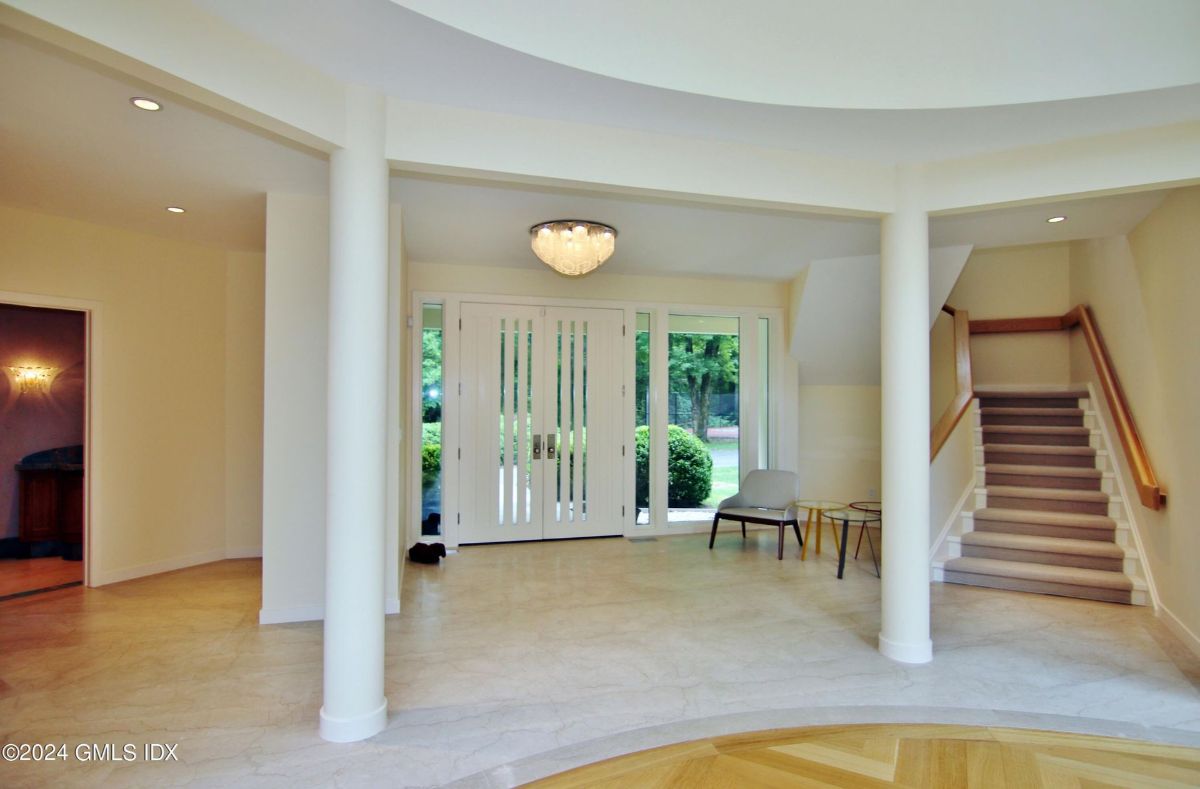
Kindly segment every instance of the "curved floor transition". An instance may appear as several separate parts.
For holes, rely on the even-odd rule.
[[[707,738],[623,755],[561,773],[529,785],[543,789],[574,787],[705,787],[808,786],[845,787],[1022,787],[1125,786],[1200,787],[1200,749],[1093,735],[995,727],[928,724],[861,724],[766,730]]]

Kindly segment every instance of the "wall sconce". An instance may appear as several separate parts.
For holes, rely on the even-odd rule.
[[[8,367],[14,378],[15,384],[21,394],[34,393],[48,393],[55,368],[32,366],[23,366],[21,367]]]

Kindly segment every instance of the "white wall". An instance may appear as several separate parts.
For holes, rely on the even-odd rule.
[[[966,492],[975,487],[974,430],[974,405],[964,415],[932,462],[930,473],[930,545],[935,546],[948,531],[957,517]],[[968,504],[965,508],[969,511],[973,508]]]
[[[324,198],[271,193],[267,198],[264,340],[263,535],[262,622],[320,618],[324,602],[324,555],[328,285],[328,206]]]
[[[800,485],[802,497],[830,499],[843,502],[879,498],[881,438],[880,405],[880,386],[800,385],[797,406],[799,416],[798,443]]]
[[[227,554],[231,557],[254,557],[262,554],[263,331],[264,255],[260,253],[231,252],[228,256],[226,271],[225,306],[226,351],[225,360],[225,471],[226,501],[225,524]]]
[[[435,264],[413,261],[409,265],[409,290],[424,292],[476,293],[550,298],[599,299],[695,305],[717,305],[735,307],[786,307],[790,294],[789,283],[727,278],[668,276],[642,276],[611,274],[602,269],[582,279],[571,279],[547,269],[518,269],[494,266]]]
[[[0,215],[0,291],[48,299],[78,300],[96,306],[99,333],[93,348],[92,434],[103,434],[91,457],[92,527],[89,549],[90,581],[94,586],[226,557],[227,546],[227,519],[236,518],[239,542],[253,544],[252,505],[239,495],[227,496],[227,464],[257,450],[252,436],[228,447],[227,404],[233,402],[240,424],[252,423],[255,407],[227,388],[227,364],[238,370],[251,359],[240,354],[254,342],[246,327],[255,323],[252,298],[240,305],[236,318],[226,318],[227,272],[233,259],[224,251],[62,218],[2,207]],[[239,260],[250,278],[255,264],[252,256]]]
[[[267,196],[267,225],[265,299],[263,461],[262,494],[263,518],[263,596],[260,622],[267,623],[319,619],[323,617],[324,595],[325,518],[329,255],[328,204],[324,197],[273,193]],[[396,513],[387,525],[389,560],[387,568],[388,611],[398,611],[402,566],[399,551],[399,513],[403,513],[401,434],[396,432],[389,448],[389,463],[396,463],[396,474],[389,477],[389,514]],[[398,207],[391,208],[392,273],[400,272],[402,240]],[[399,372],[405,370],[404,340],[395,353]],[[405,391],[403,377],[393,390],[396,397]],[[407,413],[395,404],[389,404],[389,414]],[[405,337],[397,313],[393,330]],[[403,280],[391,286],[395,293],[403,292]]]
[[[1061,315],[1072,307],[1069,280],[1069,246],[1063,243],[973,250],[947,301],[952,307],[968,310],[971,320]],[[1069,339],[1065,332],[973,335],[971,341],[973,375],[975,385],[1002,384],[1064,385],[1071,382]]]
[[[1200,186],[1173,192],[1127,236],[1076,243],[1071,246],[1071,288],[1073,299],[1090,305],[1119,376],[1155,472],[1169,493],[1166,508],[1155,512],[1139,504],[1128,473],[1122,474],[1143,548],[1145,564],[1154,578],[1164,619],[1195,650],[1200,651],[1200,574],[1195,571],[1195,557],[1200,555],[1200,531],[1194,526],[1200,500],[1195,481],[1200,480],[1200,377],[1200,336],[1194,308],[1200,301]],[[1072,370],[1079,380],[1095,380],[1094,369],[1082,340],[1073,339]]]

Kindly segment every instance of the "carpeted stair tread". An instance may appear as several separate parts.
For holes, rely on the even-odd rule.
[[[1079,426],[1045,426],[1015,425],[985,425],[981,427],[984,435],[1001,433],[1010,434],[1056,436],[1067,435],[1073,436],[1090,434],[1090,428]]]
[[[1013,550],[1032,551],[1055,554],[1067,554],[1118,559],[1124,559],[1125,551],[1115,543],[1103,541],[1076,539],[977,531],[964,534],[961,538],[962,544],[993,548],[1003,548]]]
[[[1052,416],[1056,417],[1067,416],[1077,416],[1082,417],[1085,413],[1083,409],[1077,408],[1001,407],[982,407],[978,410],[983,415],[1026,416]]]
[[[1094,447],[1080,446],[1032,445],[1015,445],[1021,448],[1014,449],[1012,444],[987,444],[983,445],[984,452],[1001,453],[1011,453],[1018,452],[1022,454],[1051,455],[1065,455],[1094,456],[1097,451]]]
[[[1134,584],[1125,574],[1120,572],[983,558],[963,557],[947,560],[943,566],[946,571],[1017,579],[1082,587],[1093,587],[1132,592]]]
[[[1094,503],[1108,503],[1110,498],[1109,494],[1101,491],[1094,491],[1053,488],[1022,487],[995,485],[990,485],[985,488],[989,497],[1019,498],[1064,501],[1076,501]]]
[[[998,521],[1068,527],[1086,529],[1115,530],[1117,524],[1111,517],[1075,513],[988,507],[979,509],[974,512],[974,520],[979,521]]]
[[[1048,391],[1032,390],[1008,390],[982,386],[975,386],[974,393],[977,398],[1000,397],[1010,398],[1063,399],[1082,399],[1091,397],[1087,389],[1073,389]]]
[[[1018,474],[1030,476],[1071,477],[1090,478],[1103,478],[1103,472],[1098,469],[1054,466],[1043,466],[1031,465],[986,463],[984,467],[987,473],[1008,474]]]

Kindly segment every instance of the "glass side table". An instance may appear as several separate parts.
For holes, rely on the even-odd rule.
[[[822,515],[826,511],[843,509],[847,507],[845,503],[827,500],[811,499],[802,499],[795,502],[795,507],[806,509],[808,513],[804,534],[804,544],[801,549],[801,560],[805,559],[812,526],[815,522],[817,529],[816,555],[820,555],[821,549]],[[838,546],[836,527],[834,527],[835,548]]]
[[[834,523],[836,530],[836,524],[841,522],[841,538],[839,550],[838,570],[837,576],[840,580],[843,576],[847,547],[849,524],[855,523],[864,525],[880,521],[882,516],[878,513],[846,507],[848,508],[839,509],[823,512],[824,517]],[[880,569],[876,561],[877,575]]]

